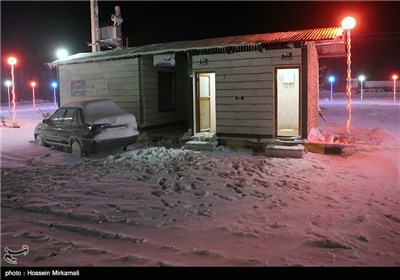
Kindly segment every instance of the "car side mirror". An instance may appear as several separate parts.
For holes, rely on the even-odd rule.
[[[51,122],[51,120],[49,119],[43,119],[43,121],[42,122],[46,124],[50,124]]]

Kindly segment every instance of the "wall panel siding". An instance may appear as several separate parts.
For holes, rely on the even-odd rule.
[[[121,108],[130,113],[134,114],[139,122],[140,110],[139,85],[138,79],[139,75],[138,59],[133,59],[119,60],[76,64],[64,65],[59,66],[60,94],[60,101],[61,105],[74,100],[79,100],[87,98],[109,98],[116,102]],[[86,83],[84,96],[72,96],[71,81],[83,81]]]
[[[206,71],[215,72],[216,76],[216,119],[217,133],[249,134],[254,135],[268,135],[273,136],[274,132],[274,67],[279,66],[297,66],[301,65],[301,49],[286,49],[282,50],[268,50],[264,52],[253,51],[229,54],[209,54],[193,56],[192,65],[193,71]],[[292,52],[292,60],[281,60],[282,52]],[[207,59],[208,64],[204,65],[199,64],[200,59]]]
[[[184,97],[186,89],[186,79],[187,71],[185,70],[187,67],[187,61],[183,59],[186,56],[180,56],[177,54],[175,55],[176,65],[173,67],[153,67],[153,56],[143,56],[141,59],[142,75],[143,117],[144,119],[141,127],[146,127],[180,122],[184,122]],[[176,111],[159,112],[158,93],[158,71],[174,72],[176,76]]]

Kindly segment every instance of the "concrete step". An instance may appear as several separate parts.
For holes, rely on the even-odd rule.
[[[305,151],[305,149],[303,145],[298,144],[298,145],[285,146],[283,145],[268,145],[265,147],[264,154],[267,156],[272,157],[287,158],[285,157],[294,158],[303,158]]]
[[[184,149],[194,150],[201,151],[214,151],[218,143],[217,141],[208,142],[202,141],[191,140],[191,141],[186,142],[184,146]]]

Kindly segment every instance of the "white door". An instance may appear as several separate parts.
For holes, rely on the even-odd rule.
[[[196,100],[197,104],[196,107],[197,109],[196,118],[197,127],[196,132],[216,132],[216,124],[215,101],[215,73],[197,73],[197,87]]]
[[[277,86],[276,88],[277,92],[276,96],[277,100],[276,102],[277,106],[277,118],[276,122],[277,126],[277,136],[296,136],[300,135],[299,127],[300,119],[300,107],[299,98],[300,94],[299,75],[299,68],[284,68],[276,70],[276,78]]]

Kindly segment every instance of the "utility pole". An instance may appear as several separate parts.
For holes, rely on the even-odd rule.
[[[100,45],[98,44],[99,38],[99,22],[98,1],[96,0],[90,0],[91,23],[91,38],[92,52],[96,52],[100,51]]]

